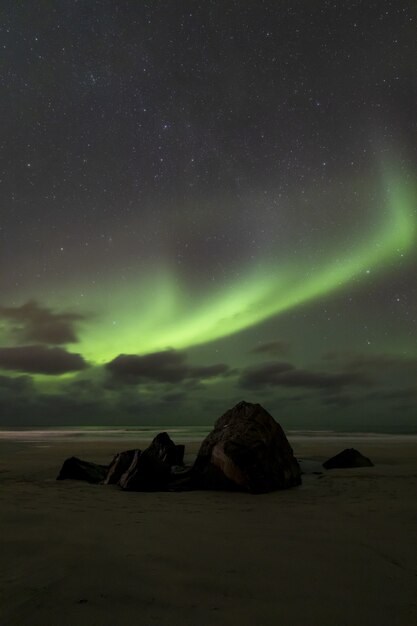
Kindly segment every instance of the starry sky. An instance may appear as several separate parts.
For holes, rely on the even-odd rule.
[[[209,424],[240,399],[262,403],[285,428],[417,432],[417,115],[417,9],[414,3],[397,0],[360,1],[168,0],[141,2],[130,0],[47,0],[37,3],[3,0],[1,8],[0,261],[0,425]]]

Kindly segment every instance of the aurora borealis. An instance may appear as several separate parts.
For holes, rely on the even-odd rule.
[[[417,11],[404,2],[347,3],[201,2],[75,2],[66,0],[29,8],[6,1],[2,40],[5,68],[2,85],[3,119],[0,251],[0,412],[2,424],[207,424],[241,398],[264,404],[288,428],[407,431],[417,429],[417,265],[416,82],[415,71]]]

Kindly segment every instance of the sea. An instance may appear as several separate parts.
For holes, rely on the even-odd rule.
[[[67,427],[29,427],[11,428],[3,427],[0,431],[0,442],[41,443],[46,443],[82,440],[86,442],[115,441],[151,441],[158,433],[166,431],[175,442],[189,442],[202,441],[207,434],[212,430],[213,426],[151,426],[89,426]],[[286,435],[290,441],[318,440],[347,439],[353,442],[369,440],[382,442],[387,441],[417,441],[417,433],[408,434],[400,433],[358,432],[347,432],[328,430],[286,430]]]

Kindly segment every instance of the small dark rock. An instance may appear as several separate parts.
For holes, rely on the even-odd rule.
[[[108,469],[108,465],[100,465],[95,463],[84,461],[76,457],[70,457],[64,461],[64,463],[57,477],[57,480],[66,480],[64,479],[81,480],[91,483],[100,483],[105,479]]]
[[[168,489],[171,476],[171,467],[182,464],[184,452],[184,446],[176,446],[167,433],[159,433],[154,439],[148,448],[141,452],[136,449],[131,463],[126,472],[121,476],[119,484],[123,489],[137,491],[160,491]]]
[[[330,469],[345,468],[353,468],[375,466],[370,459],[364,456],[357,450],[353,448],[344,450],[335,456],[329,459],[323,463],[323,467],[328,470]]]
[[[156,458],[169,467],[181,465],[183,464],[184,450],[185,449],[184,445],[176,445],[165,431],[157,435],[146,450],[152,457]]]
[[[123,474],[128,470],[132,463],[134,457],[135,451],[134,449],[130,450],[124,451],[115,455],[110,465],[106,476],[102,484],[118,484]]]

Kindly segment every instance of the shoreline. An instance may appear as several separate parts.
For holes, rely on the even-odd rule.
[[[212,426],[197,427],[167,426],[156,427],[150,426],[142,427],[58,427],[40,427],[0,428],[0,442],[15,441],[27,442],[68,441],[104,442],[109,441],[130,441],[134,439],[142,441],[151,441],[159,432],[167,432],[176,443],[181,443],[181,439],[188,442],[202,441],[207,434],[212,430]],[[333,440],[340,441],[344,440],[359,441],[380,441],[417,442],[417,433],[397,433],[358,431],[300,430],[284,430],[289,441],[329,441]]]

